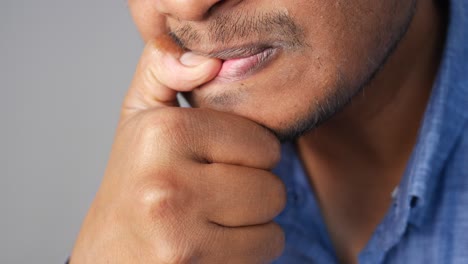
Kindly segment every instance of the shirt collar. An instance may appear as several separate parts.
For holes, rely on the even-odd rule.
[[[411,216],[410,222],[416,225],[420,224],[425,218],[427,209],[431,202],[437,186],[439,177],[462,130],[468,119],[467,103],[468,99],[468,50],[467,46],[468,38],[467,24],[468,4],[465,0],[450,0],[448,28],[444,52],[439,70],[419,133],[418,139],[408,164],[397,194],[395,198],[398,206],[403,206],[402,211],[410,210],[411,214],[407,212],[400,215]]]

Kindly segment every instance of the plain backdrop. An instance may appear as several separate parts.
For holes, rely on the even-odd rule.
[[[82,221],[100,183],[107,161],[122,99],[130,82],[143,45],[131,20],[125,0],[0,0],[0,177],[0,264],[25,263],[63,263],[70,252]]]

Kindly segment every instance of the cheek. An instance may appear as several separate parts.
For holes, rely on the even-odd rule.
[[[211,96],[203,96],[195,93],[194,99],[199,107],[206,107],[243,116],[251,120],[273,129],[279,129],[287,127],[317,111],[317,107],[327,100],[330,95],[335,93],[336,86],[336,70],[329,67],[325,64],[320,64],[317,59],[306,53],[302,52],[295,54],[285,54],[277,64],[273,65],[269,70],[243,82],[230,85],[217,90],[225,89],[233,92],[220,95],[218,101],[206,100]],[[231,100],[223,100],[227,94]]]
[[[335,67],[348,78],[350,82],[358,82],[366,75],[365,71],[375,63],[380,61],[380,57],[393,37],[393,33],[398,29],[400,17],[406,17],[404,10],[409,8],[397,3],[412,1],[394,0],[386,0],[378,1],[366,0],[344,1],[301,1],[303,7],[295,10],[294,18],[302,25],[309,46],[313,51],[313,57],[318,58],[321,64],[330,64],[331,68]]]

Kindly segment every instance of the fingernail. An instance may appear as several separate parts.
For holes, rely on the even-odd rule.
[[[209,58],[202,56],[196,54],[192,52],[186,52],[179,58],[180,62],[186,66],[194,67],[202,64],[208,60],[209,60]]]

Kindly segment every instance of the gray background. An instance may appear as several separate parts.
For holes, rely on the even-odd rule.
[[[101,180],[111,146],[121,101],[129,84],[143,45],[133,25],[124,0],[0,0],[0,174],[2,181],[0,185],[0,263],[63,263],[71,249],[83,218]]]

